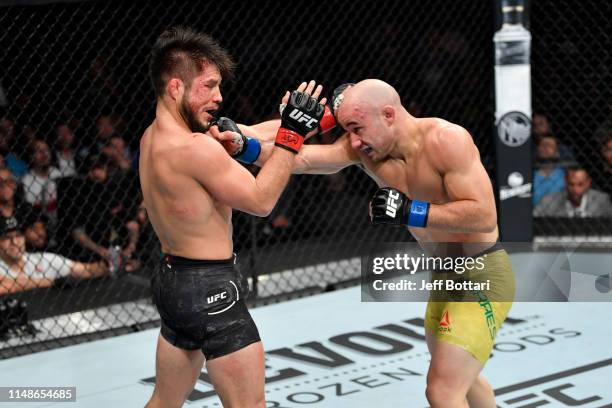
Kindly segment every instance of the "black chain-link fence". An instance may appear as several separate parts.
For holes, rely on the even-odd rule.
[[[374,76],[395,85],[409,111],[416,116],[439,116],[466,127],[474,137],[488,172],[493,175],[494,155],[490,136],[493,123],[493,37],[496,10],[494,2],[436,0],[419,2],[334,1],[317,4],[270,2],[96,1],[0,7],[0,106],[0,150],[4,164],[0,170],[0,211],[4,220],[0,248],[0,316],[0,356],[4,357],[73,342],[84,336],[139,330],[159,318],[149,299],[149,277],[160,256],[158,244],[142,205],[137,176],[138,144],[142,132],[153,119],[155,102],[147,72],[149,51],[157,36],[169,25],[183,24],[214,35],[239,62],[235,80],[224,85],[223,115],[250,125],[276,116],[281,94],[301,81],[313,78],[330,88]],[[267,220],[234,213],[234,240],[242,271],[249,277],[255,302],[319,292],[356,281],[359,276],[359,254],[367,241],[407,239],[395,229],[375,229],[367,224],[367,202],[376,186],[357,166],[331,176],[294,176],[273,214]],[[610,50],[600,40],[610,33],[602,28],[594,34],[582,25],[605,12],[592,2],[590,11],[573,10],[567,2],[542,1],[533,6],[534,98],[538,107],[548,113],[561,141],[570,145],[575,155],[598,156],[594,141],[583,149],[606,118],[610,98],[605,87],[609,66],[599,58]],[[13,262],[21,256],[15,247],[27,246],[26,265]],[[108,269],[109,260],[128,259],[119,270]],[[567,36],[567,49],[551,40]],[[581,43],[588,40],[599,49],[592,51]],[[555,19],[568,19],[569,24],[550,24]]]
[[[609,200],[612,189],[612,94],[610,84],[612,80],[612,36],[611,32],[612,4],[608,2],[589,1],[577,2],[564,1],[532,1],[531,7],[533,105],[534,163],[534,205],[536,234],[560,236],[612,236],[612,205]]]

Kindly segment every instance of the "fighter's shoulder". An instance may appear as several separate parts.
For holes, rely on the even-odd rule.
[[[447,121],[441,120],[436,120],[429,129],[425,141],[427,147],[432,148],[440,152],[444,152],[451,153],[460,151],[463,148],[467,148],[474,145],[472,137],[466,129],[456,124]]]
[[[434,161],[438,162],[441,168],[451,168],[460,167],[462,163],[465,163],[465,158],[470,157],[474,150],[475,146],[472,138],[468,131],[461,126],[442,120],[440,120],[431,127],[425,142],[425,147],[428,152]]]
[[[211,135],[203,133],[191,133],[189,136],[189,142],[182,146],[182,149],[187,159],[192,158],[199,164],[203,159],[207,162],[212,162],[222,157],[226,157],[227,153],[220,143],[211,136]]]

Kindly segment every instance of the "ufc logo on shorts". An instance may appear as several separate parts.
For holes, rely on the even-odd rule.
[[[297,120],[298,123],[306,123],[307,128],[313,128],[314,126],[317,122],[317,120],[306,114],[302,112],[298,109],[294,109],[289,115],[291,118]]]
[[[387,204],[386,215],[395,218],[398,206],[398,204],[395,200],[399,199],[399,193],[397,193],[393,191],[389,191],[389,194],[387,200]]]
[[[226,291],[210,296],[207,299],[207,303],[210,304],[222,299],[225,299],[227,296],[227,291]]]

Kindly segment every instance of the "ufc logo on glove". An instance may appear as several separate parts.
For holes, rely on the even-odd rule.
[[[304,113],[300,110],[296,108],[289,115],[290,117],[294,119],[299,123],[303,123],[305,122],[307,127],[309,128],[313,128],[313,130],[315,126],[318,122],[318,120]]]
[[[398,206],[398,205],[396,201],[399,197],[399,193],[392,191],[390,191],[387,200],[387,207],[386,214],[390,216],[391,217],[395,217]]]

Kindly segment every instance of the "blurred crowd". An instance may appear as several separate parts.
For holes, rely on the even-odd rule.
[[[39,129],[29,124],[18,124],[8,111],[0,112],[0,228],[0,295],[50,285],[55,278],[70,276],[80,279],[107,276],[119,267],[128,271],[138,270],[151,257],[160,256],[149,247],[154,240],[143,204],[137,174],[137,156],[131,150],[122,133],[122,117],[100,113],[90,133],[76,118],[69,117],[56,123],[50,131],[41,134]],[[31,254],[42,254],[37,259]]]
[[[533,115],[532,129],[534,148],[533,203],[535,217],[553,217],[586,218],[593,217],[612,218],[612,208],[611,198],[612,190],[612,128],[602,126],[591,139],[596,141],[594,155],[591,151],[592,145],[582,145],[582,141],[569,146],[563,143],[557,138],[550,120],[546,114],[538,112]]]

